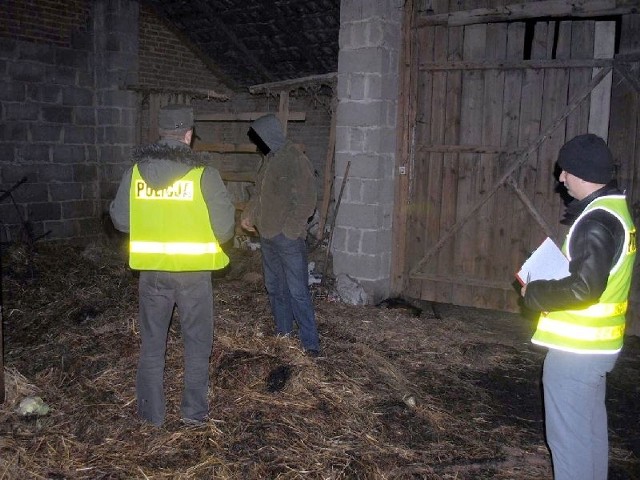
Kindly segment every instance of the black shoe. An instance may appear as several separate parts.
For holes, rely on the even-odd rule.
[[[312,358],[317,358],[321,356],[321,354],[319,350],[314,349],[310,349],[305,351],[306,355]]]

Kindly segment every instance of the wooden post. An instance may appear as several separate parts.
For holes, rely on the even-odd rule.
[[[336,106],[337,100],[334,95],[332,102],[331,109],[331,120],[329,141],[325,164],[324,177],[323,185],[324,183],[322,203],[319,220],[319,227],[316,236],[318,239],[322,239],[324,235],[324,230],[328,213],[331,196],[333,181],[333,165],[335,154],[336,132]]]
[[[326,278],[326,274],[328,266],[328,260],[331,248],[333,234],[339,206],[340,206],[342,197],[348,176],[351,163],[350,159],[347,163],[339,194],[337,199],[336,206],[333,213],[328,243],[325,255],[322,278],[321,282],[324,283]]]
[[[289,115],[289,95],[288,91],[280,91],[280,97],[279,110],[278,117],[282,124],[284,134],[287,135],[287,126]]]
[[[147,142],[152,143],[156,141],[159,137],[158,117],[159,113],[160,105],[160,95],[151,93],[149,97],[149,129],[148,133]]]
[[[411,168],[414,153],[413,148],[414,144],[412,135],[415,122],[416,88],[417,63],[414,58],[416,44],[415,31],[412,27],[414,23],[414,0],[407,0],[404,6],[402,34],[402,44],[400,72],[400,80],[402,87],[398,98],[396,170],[398,174],[396,181],[394,193],[395,202],[393,216],[393,241],[391,269],[391,290],[394,294],[402,291],[406,282],[406,245],[408,205]]]

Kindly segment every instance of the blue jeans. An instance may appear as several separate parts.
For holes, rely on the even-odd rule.
[[[545,358],[543,369],[545,424],[547,442],[551,451],[554,474],[554,480],[606,480],[608,467],[608,444],[607,415],[605,403],[606,383],[606,374],[612,370],[616,362],[618,354],[579,354],[550,349]]]
[[[283,233],[271,238],[261,237],[261,247],[265,284],[276,326],[276,334],[287,335],[292,333],[295,321],[298,327],[298,335],[305,350],[319,350],[319,340],[313,304],[311,300],[308,284],[308,265],[306,245],[303,238],[289,239]]]

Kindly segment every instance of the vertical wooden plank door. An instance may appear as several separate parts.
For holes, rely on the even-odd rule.
[[[566,230],[558,223],[564,208],[564,198],[557,193],[554,167],[558,150],[566,139],[589,130],[593,70],[588,63],[595,58],[594,47],[597,21],[555,21],[541,19],[532,21],[458,26],[421,26],[415,38],[413,62],[417,62],[415,116],[411,124],[415,144],[411,161],[404,252],[407,269],[404,294],[425,300],[511,311],[518,311],[514,272],[529,253],[548,235],[560,242]]]

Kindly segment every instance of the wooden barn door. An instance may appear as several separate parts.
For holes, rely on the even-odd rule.
[[[417,27],[413,44],[411,85],[414,105],[410,116],[411,148],[409,155],[404,247],[404,294],[413,298],[517,312],[518,293],[514,287],[514,273],[530,252],[548,235],[561,244],[565,232],[558,222],[564,210],[564,200],[556,191],[554,168],[558,150],[565,141],[578,134],[591,132],[607,136],[612,57],[614,52],[615,23],[586,20],[566,21],[529,20],[525,21],[452,26],[425,25]]]

